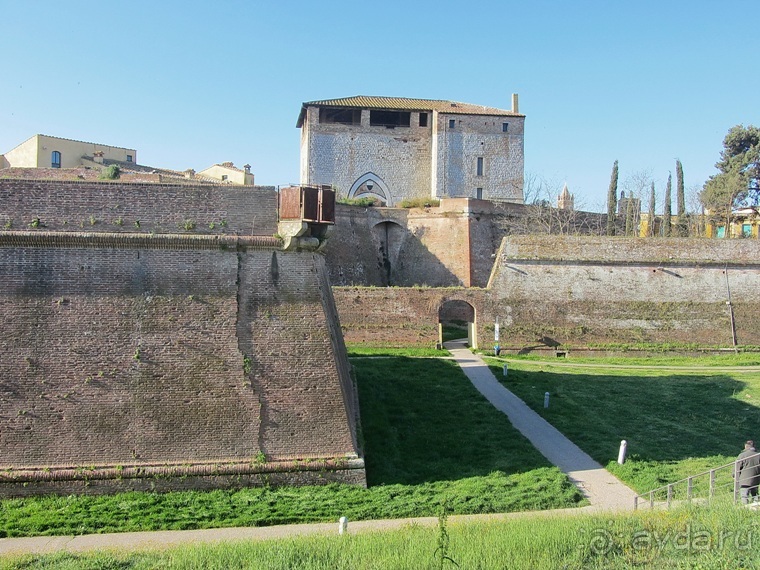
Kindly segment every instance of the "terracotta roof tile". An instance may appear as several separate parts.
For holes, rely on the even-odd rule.
[[[304,102],[298,119],[297,128],[302,126],[306,108],[310,106],[327,107],[341,107],[371,109],[422,111],[437,111],[441,113],[453,114],[511,116],[525,116],[521,114],[503,109],[453,101],[443,100],[419,99],[395,97],[361,96]]]

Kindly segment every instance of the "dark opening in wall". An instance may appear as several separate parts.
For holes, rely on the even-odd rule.
[[[428,123],[428,113],[419,112],[419,126],[422,127],[427,127]]]
[[[409,127],[411,113],[402,111],[392,111],[370,110],[370,126],[383,126],[391,128],[399,126],[400,127]]]
[[[361,109],[320,108],[319,113],[319,123],[332,124],[360,125],[361,121]]]

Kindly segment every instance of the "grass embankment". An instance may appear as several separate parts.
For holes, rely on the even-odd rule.
[[[567,367],[559,363],[510,362],[508,377],[503,379],[501,361],[489,359],[492,369],[505,385],[585,451],[638,491],[643,492],[730,462],[742,450],[743,442],[750,438],[760,439],[760,371],[688,371],[661,369],[635,369]],[[688,360],[693,366],[728,365],[721,356]],[[621,439],[628,442],[628,459],[622,467],[616,461]],[[681,359],[661,359],[662,365],[684,365]],[[550,408],[543,409],[544,393],[550,392]],[[614,359],[614,364],[632,363],[627,359]]]
[[[684,366],[715,367],[760,366],[760,352],[708,354],[693,356],[668,355],[648,353],[641,356],[583,356],[583,351],[571,351],[571,357],[564,359],[555,359],[553,355],[545,354],[501,355],[508,360],[523,361],[543,361],[554,360],[558,363],[607,365],[620,366],[648,366],[679,367]],[[491,356],[493,351],[478,351],[487,356]]]
[[[129,493],[106,497],[91,496],[41,497],[0,501],[0,536],[58,535],[169,529],[187,529],[334,521],[346,515],[350,520],[434,516],[444,501],[457,514],[543,509],[574,506],[581,500],[579,493],[557,469],[553,467],[512,427],[508,420],[481,397],[452,361],[401,357],[377,359],[355,359],[354,364],[357,371],[369,489],[335,484],[323,487],[280,488],[257,488],[207,492]]]
[[[313,536],[261,542],[244,541],[227,544],[188,546],[162,551],[25,556],[0,562],[0,568],[19,570],[48,569],[178,569],[197,568],[226,570],[245,569],[353,570],[374,569],[414,570],[453,568],[554,570],[558,568],[573,569],[682,568],[721,569],[756,568],[760,560],[757,513],[729,506],[620,515],[540,518],[536,517],[487,522],[449,523],[444,526],[447,537],[437,528],[412,526],[400,530],[352,535]],[[441,559],[442,554],[457,564]]]
[[[406,347],[402,348],[386,347],[377,347],[362,345],[348,345],[347,350],[350,358],[367,356],[424,357],[435,358],[445,356],[450,356],[449,351],[444,349],[438,349],[430,347]]]

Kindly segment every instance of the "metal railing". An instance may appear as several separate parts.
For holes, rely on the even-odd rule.
[[[660,507],[669,508],[674,502],[711,501],[717,498],[730,498],[735,504],[739,499],[739,482],[736,473],[739,460],[735,460],[729,463],[652,490],[646,493],[634,497],[634,511],[641,506],[647,506],[651,509]],[[759,452],[750,458],[760,456]]]

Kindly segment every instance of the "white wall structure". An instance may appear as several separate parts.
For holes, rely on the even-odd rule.
[[[396,205],[404,199],[464,197],[523,203],[524,141],[524,116],[517,111],[517,95],[513,95],[511,110],[440,100],[361,96],[303,103],[297,124],[301,131],[301,165],[300,180],[302,184],[332,184],[342,198],[373,197],[388,206]]]

